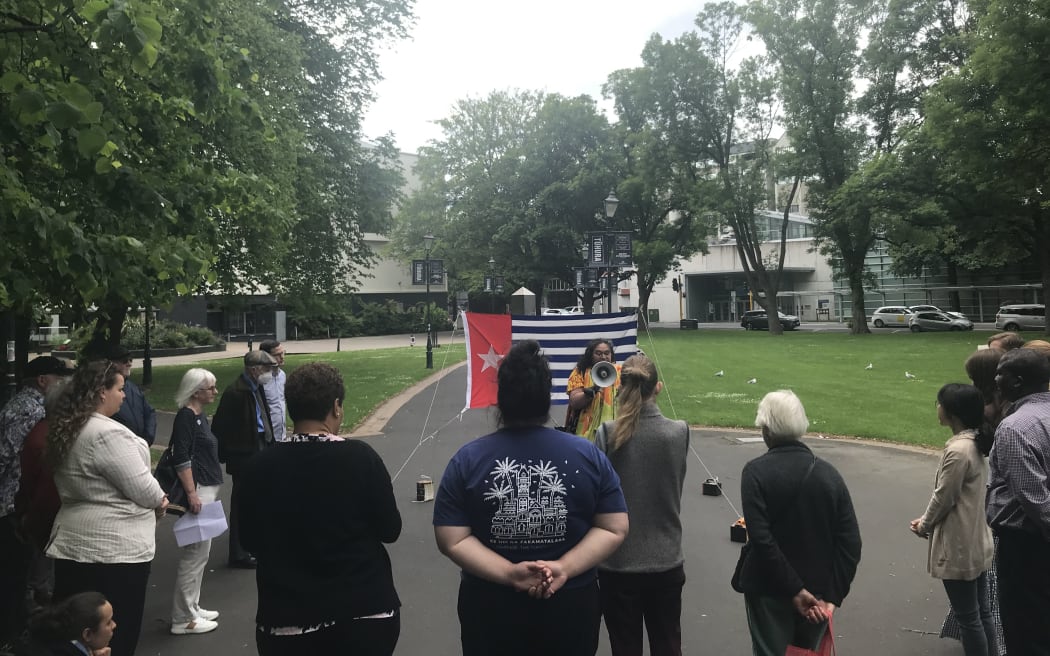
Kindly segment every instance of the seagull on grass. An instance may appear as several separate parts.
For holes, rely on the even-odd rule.
[[[746,382],[748,383],[746,384],[756,384],[757,382],[757,378],[752,378]]]
[[[865,368],[865,370],[872,370],[873,368],[873,363],[871,363],[869,362]]]
[[[916,377],[915,375],[907,371],[906,370],[904,376],[905,374],[906,379],[915,379]]]
[[[716,377],[723,377],[724,375],[724,370],[720,370],[713,375]]]

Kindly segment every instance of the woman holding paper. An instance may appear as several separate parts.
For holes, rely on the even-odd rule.
[[[216,501],[223,479],[218,457],[218,445],[204,413],[204,407],[214,402],[218,393],[215,376],[205,369],[193,368],[185,373],[175,397],[179,410],[174,419],[171,441],[172,461],[187,495],[187,511],[194,514],[200,513],[202,505]],[[217,628],[218,611],[202,609],[199,602],[204,570],[209,560],[211,539],[181,547],[174,589],[170,632],[175,635],[207,633]]]

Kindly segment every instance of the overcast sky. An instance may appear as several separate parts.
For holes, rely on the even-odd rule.
[[[600,89],[609,74],[617,69],[639,66],[642,47],[654,31],[671,39],[693,28],[692,21],[703,3],[686,0],[538,0],[527,2],[507,2],[503,0],[417,0],[415,10],[417,19],[409,39],[395,43],[380,53],[380,68],[384,79],[376,88],[377,99],[365,117],[364,130],[367,138],[393,132],[400,150],[413,153],[428,141],[442,136],[434,121],[446,117],[458,99],[483,97],[495,89],[545,90],[570,96],[587,94],[600,101]]]

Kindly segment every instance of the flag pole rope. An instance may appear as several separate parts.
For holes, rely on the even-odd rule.
[[[428,435],[427,430],[433,411],[439,389],[444,375],[435,383],[433,394],[429,404],[417,445],[416,445],[391,479],[392,483],[396,481],[405,468],[424,443],[434,438],[445,428],[457,419],[461,420],[465,410],[460,412]],[[449,347],[453,341],[461,319],[461,315],[457,315],[450,338]],[[445,349],[440,369],[444,370],[452,349]]]
[[[637,320],[645,326],[645,333],[652,348],[652,359],[657,368],[660,379],[665,380],[661,373],[661,368],[658,356],[649,326],[648,322],[643,322],[640,311],[637,312]],[[678,414],[675,408],[672,396],[670,392],[670,388],[665,381],[663,392],[668,401],[673,419],[679,419]],[[691,439],[689,449],[706,472],[709,478],[715,477],[694,447]],[[739,512],[727,495],[723,492],[720,496],[724,499],[734,513],[736,517],[742,517],[742,513]]]

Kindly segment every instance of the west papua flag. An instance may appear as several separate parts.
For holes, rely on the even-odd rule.
[[[616,363],[622,363],[629,357],[637,353],[637,316],[629,313],[527,316],[529,315],[494,315],[463,312],[468,360],[467,408],[488,407],[497,403],[497,368],[512,344],[527,339],[537,340],[550,363],[552,378],[552,405],[563,405],[567,404],[567,380],[590,340],[601,337],[613,342]]]

